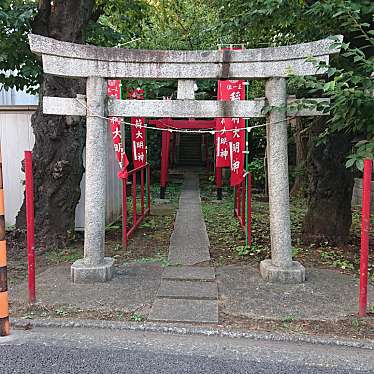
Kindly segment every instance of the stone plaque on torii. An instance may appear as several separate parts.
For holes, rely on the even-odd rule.
[[[287,105],[301,103],[298,99],[286,99],[286,78],[291,74],[301,76],[323,74],[325,70],[316,68],[316,62],[329,62],[329,55],[338,53],[340,48],[336,46],[336,38],[282,47],[241,50],[197,51],[156,51],[106,48],[63,42],[37,35],[29,35],[31,51],[42,56],[44,73],[60,76],[87,78],[85,97],[71,98],[43,97],[43,110],[45,114],[86,116],[86,172],[84,258],[72,264],[72,278],[74,282],[107,281],[112,277],[113,259],[104,257],[105,218],[105,187],[106,117],[167,117],[190,118],[235,117],[264,117],[263,108],[267,105],[274,109],[267,114],[267,146],[271,247],[271,259],[261,261],[260,268],[262,277],[269,281],[287,283],[304,282],[306,269],[292,258],[289,205],[287,134],[287,116],[312,116],[325,114],[314,109],[286,110]],[[265,99],[234,101],[211,101],[195,100],[193,82],[198,79],[225,80],[240,80],[266,79]],[[155,80],[178,79],[178,100],[114,100],[106,97],[106,79],[146,79]],[[327,98],[315,100],[328,102]],[[307,58],[314,57],[313,63]],[[343,41],[340,35],[337,40]]]

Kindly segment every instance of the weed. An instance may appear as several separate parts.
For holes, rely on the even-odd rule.
[[[349,270],[354,270],[354,266],[353,263],[346,259],[342,256],[337,253],[330,251],[321,251],[320,253],[320,257],[324,263],[328,264],[341,269],[344,270],[351,269]]]
[[[295,258],[296,257],[301,253],[302,249],[302,248],[293,247],[292,250],[292,258]]]
[[[141,264],[154,263],[160,263],[162,266],[167,267],[165,266],[170,266],[170,262],[168,259],[168,257],[160,252],[157,252],[155,256],[153,257],[141,257],[128,262],[125,262],[124,265],[130,263],[137,263]]]
[[[238,255],[238,256],[242,257],[248,255],[250,252],[250,248],[244,245],[245,246],[236,246],[234,249]]]
[[[24,319],[33,319],[34,315],[34,314],[35,313],[31,312],[26,314],[21,318]]]
[[[130,317],[130,319],[131,321],[140,322],[144,321],[145,317],[141,314],[137,312],[134,312]]]
[[[64,248],[66,249],[58,250],[53,250],[49,252],[46,253],[46,257],[48,261],[49,262],[54,264],[65,263],[72,263],[81,258],[82,258],[82,249],[80,248]]]
[[[115,231],[120,229],[121,227],[119,223],[118,222],[114,222],[114,223],[109,224],[105,227],[105,231],[109,232],[110,231]]]
[[[55,314],[61,317],[63,317],[67,316],[68,313],[67,312],[64,308],[60,307],[62,308],[59,308],[55,310]]]
[[[352,327],[357,328],[359,328],[361,326],[361,322],[358,318],[354,318],[354,320],[353,318],[351,322],[352,326]]]
[[[118,243],[117,242],[113,248],[113,251],[118,252],[116,251],[121,251],[123,248],[121,244]]]
[[[295,319],[295,317],[291,315],[287,316],[286,316],[282,318],[282,322],[284,323],[288,323],[286,324],[293,322]]]

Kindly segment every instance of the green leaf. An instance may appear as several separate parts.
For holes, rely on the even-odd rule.
[[[353,166],[356,161],[356,159],[352,158],[350,158],[346,163],[345,165],[347,169],[348,168],[349,168]]]
[[[364,165],[364,161],[362,159],[358,159],[357,161],[356,159],[356,166],[358,170],[363,171]]]

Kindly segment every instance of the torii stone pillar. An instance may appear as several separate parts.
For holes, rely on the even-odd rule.
[[[271,78],[266,81],[265,92],[268,104],[273,108],[268,117],[267,132],[267,148],[269,196],[270,223],[271,239],[271,259],[263,260],[260,264],[260,271],[263,278],[269,281],[283,283],[299,283],[305,281],[305,268],[299,263],[292,260],[291,237],[289,209],[289,192],[287,136],[287,121],[285,109],[287,101],[286,86],[286,78]]]
[[[84,258],[75,261],[71,268],[71,275],[73,282],[79,283],[88,282],[104,282],[110,280],[112,276],[112,269],[114,262],[113,258],[104,257],[105,225],[105,198],[106,176],[106,165],[105,165],[107,145],[106,146],[107,128],[106,120],[97,116],[105,116],[105,100],[107,92],[107,87],[105,79],[100,77],[88,77],[86,85],[87,109],[86,134],[86,162],[85,185],[85,220],[84,243]],[[95,116],[91,115],[95,112]]]

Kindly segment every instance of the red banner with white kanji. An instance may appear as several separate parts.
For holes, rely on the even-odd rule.
[[[244,152],[245,152],[246,145],[245,143],[246,139],[245,126],[245,120],[242,118],[232,118],[232,131],[229,135],[230,161],[231,174],[230,177],[230,185],[233,186],[240,184],[243,181],[245,169],[244,168],[245,156]]]
[[[146,126],[144,118],[131,118],[131,125],[132,123],[131,132],[132,147],[133,163],[135,169],[142,166],[147,162],[146,155]],[[137,100],[144,100],[144,90],[139,88],[129,93],[129,98]]]
[[[244,177],[244,168],[245,134],[245,130],[240,130],[245,127],[245,120],[241,118],[218,118],[216,121],[216,132],[215,136],[216,144],[216,167],[230,167],[231,171],[231,176],[230,181],[231,187],[240,183]],[[245,100],[245,90],[244,81],[234,80],[218,81],[218,92],[217,99],[220,100],[228,101]]]
[[[127,167],[129,163],[125,152],[122,140],[121,129],[121,117],[111,117],[108,122],[110,126],[111,130],[114,149],[115,153],[121,169],[117,176],[121,177],[127,177]],[[107,85],[107,95],[119,99],[121,98],[121,80],[108,80]]]
[[[230,165],[230,158],[228,137],[227,137],[229,133],[226,131],[231,129],[231,118],[216,118],[216,130],[215,134],[216,156],[216,168],[229,167]],[[226,81],[218,81],[217,99],[222,101],[221,97],[222,89],[223,91],[225,86],[224,83]]]
[[[133,125],[131,128],[132,150],[134,168],[142,166],[146,163],[146,132],[144,118],[131,118],[131,124]]]

